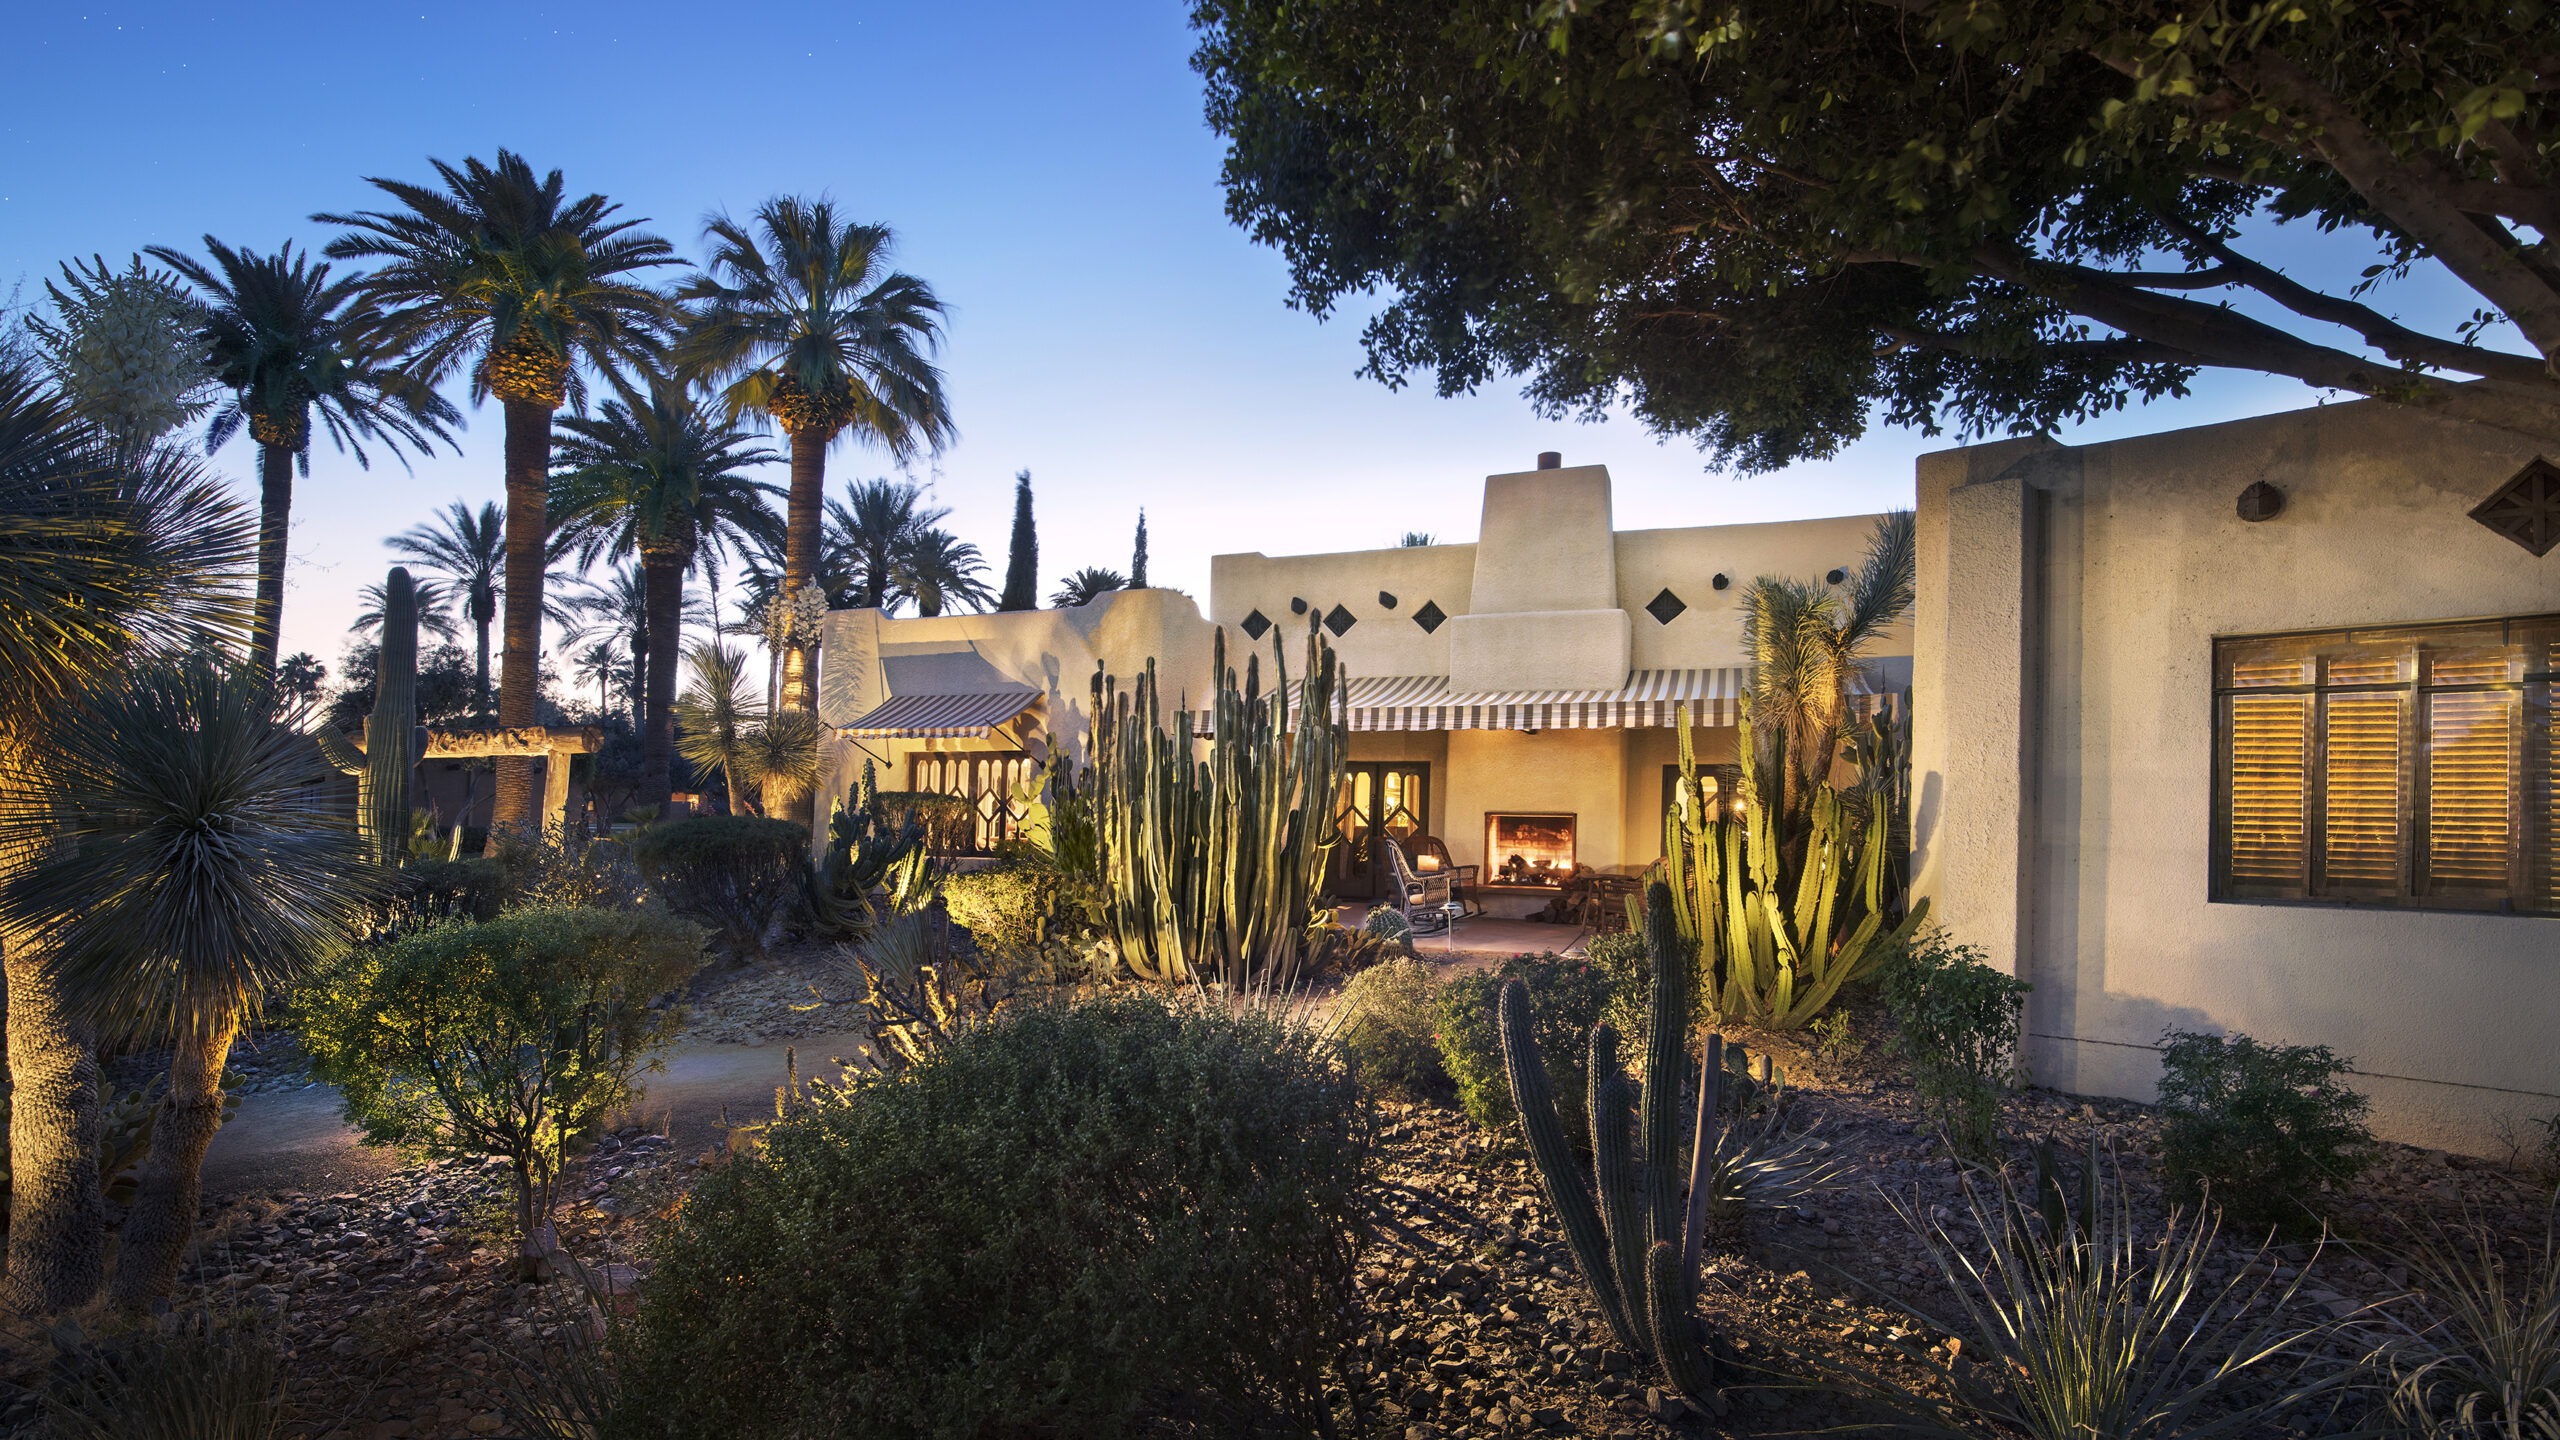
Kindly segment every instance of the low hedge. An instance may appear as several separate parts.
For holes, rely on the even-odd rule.
[[[671,910],[710,928],[733,958],[764,960],[768,938],[805,892],[809,862],[809,832],[798,824],[752,816],[694,816],[642,832],[632,855],[648,881]]]
[[[1522,954],[1505,961],[1497,970],[1460,976],[1442,985],[1434,1009],[1434,1032],[1443,1066],[1457,1087],[1461,1108],[1482,1128],[1510,1134],[1517,1121],[1500,1047],[1497,1008],[1500,986],[1509,979],[1522,980],[1530,995],[1532,1030],[1552,1080],[1560,1112],[1568,1116],[1585,1114],[1589,1033],[1603,1017],[1612,990],[1607,973],[1586,959]]]

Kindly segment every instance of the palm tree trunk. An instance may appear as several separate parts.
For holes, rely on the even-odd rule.
[[[491,671],[490,635],[493,616],[484,608],[475,608],[475,617],[477,640],[476,671],[476,692],[478,717],[484,725],[490,717],[491,705],[490,675]]]
[[[98,1089],[99,1066],[89,1039],[67,1014],[44,965],[44,954],[22,930],[0,933],[8,995],[7,1032],[11,1109],[8,1139],[11,1183],[7,1273],[0,1286],[9,1308],[21,1314],[48,1315],[84,1304],[97,1292],[103,1273],[105,1218],[98,1171],[101,1119]]]
[[[252,633],[252,661],[261,672],[272,673],[278,658],[295,452],[276,445],[261,445],[261,502]]]
[[[121,1309],[139,1310],[172,1293],[200,1205],[202,1160],[223,1118],[222,1072],[241,1021],[238,1010],[231,1008],[206,1029],[182,1032],[173,1054],[168,1089],[157,1110],[150,1145],[139,1174],[136,1200],[120,1232],[119,1254],[110,1296]]]
[[[791,437],[790,475],[786,522],[783,595],[796,595],[802,586],[815,583],[822,520],[825,452],[833,433],[794,433]],[[782,659],[779,708],[816,709],[813,657],[805,647],[795,644],[788,646]],[[813,817],[813,794],[787,806],[783,817],[808,825]]]
[[[504,400],[506,493],[503,628],[498,710],[498,725],[513,728],[537,724],[540,640],[545,563],[547,485],[553,409],[537,402]],[[491,830],[536,824],[532,760],[505,756],[496,761],[496,789]]]
[[[643,763],[638,802],[663,807],[671,797],[673,708],[677,685],[678,635],[681,624],[682,587],[686,558],[679,550],[643,551],[646,611],[646,683]]]

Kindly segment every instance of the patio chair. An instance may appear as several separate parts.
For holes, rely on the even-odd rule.
[[[1415,852],[1418,859],[1426,857],[1435,862],[1431,870],[1418,873],[1445,873],[1452,878],[1452,897],[1468,915],[1481,915],[1485,912],[1477,890],[1479,866],[1455,864],[1446,844],[1439,837],[1426,834],[1415,839]]]
[[[1391,893],[1379,902],[1399,911],[1416,934],[1435,933],[1449,925],[1449,906],[1454,904],[1454,873],[1446,871],[1423,874],[1417,872],[1399,843],[1383,838],[1378,842],[1384,847],[1391,871]]]

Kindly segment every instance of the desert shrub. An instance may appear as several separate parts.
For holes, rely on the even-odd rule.
[[[506,870],[496,859],[478,858],[415,861],[390,874],[372,918],[376,938],[386,938],[429,927],[449,919],[485,920],[494,917],[505,899],[508,887]]]
[[[807,830],[790,822],[743,816],[698,816],[651,828],[635,843],[634,856],[640,869],[672,911],[709,927],[733,959],[764,959],[767,938],[804,892],[808,862]]]
[[[2402,1434],[2437,1440],[2503,1440],[2507,1437],[2560,1436],[2560,1250],[2548,1220],[2538,1255],[2503,1256],[2501,1249],[2519,1239],[2476,1220],[2456,1228],[2430,1216],[2400,1253],[2416,1294],[2382,1312],[2390,1333],[2382,1351],[2382,1365],[2392,1384],[2386,1408]]]
[[[402,1145],[439,1156],[495,1154],[510,1161],[519,1230],[535,1255],[544,1251],[551,1190],[568,1140],[632,1098],[631,1076],[676,1031],[678,1010],[653,1005],[686,981],[702,963],[703,934],[685,921],[643,911],[537,910],[512,912],[481,924],[450,923],[383,945],[357,948],[325,964],[297,992],[294,1015],[317,1074],[338,1087],[348,1117],[370,1143]]]
[[[2225,1037],[2172,1030],[2164,1034],[2159,1104],[2162,1115],[2162,1161],[2172,1194],[2187,1204],[2211,1200],[2234,1225],[2302,1228],[2317,1224],[2320,1191],[2350,1181],[2375,1158],[2373,1139],[2364,1119],[2370,1102],[2342,1079],[2353,1063],[2324,1046],[2265,1045],[2244,1034]]]
[[[1502,982],[1518,978],[1529,991],[1533,1034],[1547,1063],[1560,1113],[1577,1116],[1586,1112],[1588,1036],[1606,1009],[1610,995],[1609,977],[1591,961],[1547,955],[1515,955],[1494,971],[1459,976],[1444,984],[1434,1008],[1434,1030],[1442,1064],[1457,1088],[1461,1107],[1479,1127],[1509,1132],[1517,1120],[1500,1047],[1496,1008]]]
[[[1277,1406],[1312,1428],[1323,1407],[1321,1368],[1344,1349],[1355,1229],[1366,1189],[1366,1118],[1355,1088],[1316,1036],[1263,1018],[1127,992],[1085,1001],[1029,1006],[962,1035],[903,1074],[815,1092],[807,1109],[774,1125],[757,1152],[708,1174],[664,1234],[617,1364],[622,1386],[611,1433],[636,1437],[1105,1435],[1131,1433],[1142,1408],[1175,1395],[1213,1395],[1236,1407],[1219,1433],[1245,1433],[1244,1409]]]
[[[1092,912],[1097,901],[1096,885],[1088,879],[1068,874],[1045,854],[1017,850],[994,865],[948,877],[943,883],[942,896],[953,922],[968,930],[991,961],[1018,971],[1053,964],[1057,947],[1079,952],[1093,932]]]
[[[1957,1150],[1985,1156],[1996,1146],[2000,1099],[2017,1079],[2017,1050],[2028,983],[1985,964],[1978,947],[1953,945],[1934,933],[1893,962],[1883,977],[1882,998],[1897,1027],[1890,1048],[1910,1065],[1920,1105]]]
[[[1608,977],[1611,995],[1603,1015],[1626,1041],[1629,1054],[1642,1054],[1649,1038],[1651,1003],[1652,964],[1649,949],[1640,929],[1596,934],[1585,946],[1590,961]]]
[[[505,909],[631,909],[642,905],[647,888],[629,847],[618,839],[574,833],[564,835],[512,828],[501,830],[494,858],[506,873]]]
[[[1422,1098],[1442,1089],[1448,1082],[1433,1035],[1433,1006],[1439,986],[1437,973],[1427,962],[1407,957],[1386,960],[1357,973],[1342,992],[1337,1013],[1337,1034],[1359,1077],[1370,1085],[1412,1098]]]
[[[272,1316],[253,1312],[214,1313],[199,1310],[138,1322],[93,1338],[56,1330],[57,1342],[66,1342],[40,1395],[50,1434],[56,1440],[277,1440],[294,1430],[296,1417],[287,1395],[282,1325]]]

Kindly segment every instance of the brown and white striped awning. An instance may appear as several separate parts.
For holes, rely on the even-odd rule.
[[[1016,719],[1042,696],[1039,690],[1026,687],[1014,690],[979,693],[943,694],[928,693],[892,696],[839,731],[849,739],[989,739],[995,728]]]
[[[1738,667],[1633,671],[1624,686],[1606,690],[1463,693],[1451,691],[1447,676],[1354,677],[1348,686],[1349,728],[1355,731],[1437,731],[1471,729],[1667,728],[1678,724],[1679,708],[1686,704],[1692,726],[1734,726],[1748,671]]]

